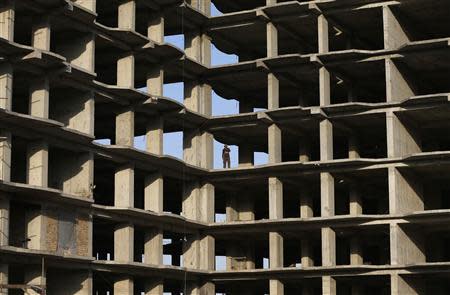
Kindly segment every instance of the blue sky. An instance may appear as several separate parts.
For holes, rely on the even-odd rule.
[[[218,116],[222,115],[235,114],[239,113],[239,105],[238,101],[224,99],[219,96],[213,91],[213,103],[212,110],[213,116]],[[164,154],[173,156],[181,159],[183,151],[182,144],[182,132],[164,134]],[[212,65],[214,66],[239,62],[236,55],[229,55],[222,52],[212,45]],[[164,96],[174,99],[182,103],[183,101],[183,83],[165,84],[164,87]],[[221,168],[222,166],[221,151],[223,147],[222,143],[214,141],[214,168]],[[165,36],[165,42],[170,43],[182,49],[184,48],[184,37],[181,35],[177,35],[173,36]],[[231,166],[236,168],[238,161],[238,148],[235,146],[231,146]],[[267,154],[263,153],[255,153],[255,165],[267,163]],[[145,138],[142,136],[135,139],[135,147],[145,149]],[[212,4],[212,8],[211,13],[213,17],[221,14]]]

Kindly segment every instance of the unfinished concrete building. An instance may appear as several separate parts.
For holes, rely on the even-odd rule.
[[[450,0],[320,0],[316,1],[250,0],[0,0],[0,294],[103,295],[163,294],[292,295],[441,295],[450,293],[450,96]],[[213,141],[238,146],[239,166],[228,169],[213,169]],[[212,115],[212,90],[223,98],[239,100],[239,110],[234,115],[216,116]],[[163,154],[164,134],[183,132],[183,160]],[[211,67],[211,44],[223,52],[239,56],[239,63]],[[184,86],[184,104],[163,96],[163,85],[182,82]],[[166,44],[163,37],[184,34],[185,49]],[[254,165],[254,152],[268,153],[268,164]],[[136,136],[146,136],[145,149],[135,147]],[[211,18],[211,1],[223,14]]]

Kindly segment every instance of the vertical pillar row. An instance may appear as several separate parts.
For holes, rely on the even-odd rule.
[[[0,108],[11,110],[12,104],[13,78],[13,68],[11,64],[7,63],[2,63],[0,66]],[[11,132],[4,130],[0,130],[0,179],[3,181],[10,181],[11,169],[11,149],[12,137]],[[0,12],[0,37],[10,41],[14,41],[14,16],[15,12],[14,7],[14,1],[6,1],[0,5],[2,6]],[[9,245],[9,223],[10,201],[10,195],[2,193],[0,196],[0,231],[1,229],[0,245],[5,246]],[[8,284],[8,264],[2,263],[0,266],[0,284]],[[6,295],[7,291],[5,293],[1,293]]]
[[[183,214],[186,218],[206,222],[214,222],[214,186],[209,183],[205,183],[200,180],[188,181],[183,194],[183,201],[182,206]],[[213,139],[212,135],[201,130],[185,130],[183,137],[183,158],[186,163],[208,169],[213,168]],[[183,247],[183,253],[184,265],[189,268],[193,268],[205,270],[215,270],[215,251],[214,240],[212,236],[197,233],[189,237]],[[208,116],[212,115],[212,91],[211,86],[201,81],[193,79],[184,82],[184,104],[187,109]],[[185,55],[208,67],[211,67],[211,38],[199,30],[185,34]],[[187,295],[200,294],[215,295],[215,285],[210,281],[201,281],[188,284]],[[189,3],[207,15],[210,15],[211,0],[199,1],[193,0]]]
[[[321,190],[321,217],[334,216],[335,212],[335,202],[334,179],[333,175],[327,171],[320,174]],[[336,263],[336,238],[335,231],[330,227],[323,227],[321,230],[322,256],[322,266],[334,266]],[[330,120],[324,119],[319,123],[320,135],[320,157],[321,161],[333,160],[333,126]],[[319,89],[320,105],[325,106],[331,104],[330,75],[329,71],[323,65],[319,70]],[[326,18],[323,14],[318,16],[318,49],[319,53],[324,53],[329,52],[329,25]],[[336,295],[336,282],[334,278],[330,276],[324,276],[322,279],[322,293],[328,295]]]

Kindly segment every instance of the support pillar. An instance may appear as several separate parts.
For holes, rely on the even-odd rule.
[[[337,293],[336,285],[336,281],[333,277],[329,276],[323,276],[322,279],[322,295],[336,295]]]
[[[43,187],[48,187],[48,170],[49,166],[48,159],[48,150],[49,148],[47,143],[42,141],[35,142],[30,142],[28,146],[27,155],[27,184]]]
[[[135,118],[134,114],[134,110],[126,110],[116,116],[115,145],[121,145],[133,147],[134,145],[134,118]]]
[[[7,63],[4,63],[0,64],[0,108],[7,110],[11,110],[12,108],[13,85],[13,68],[11,64]]]
[[[395,50],[411,41],[403,29],[402,26],[393,12],[390,6],[383,6],[383,17],[384,39],[384,48],[388,50]]]
[[[33,19],[32,34],[32,46],[37,49],[48,51],[50,51],[51,26],[49,16],[38,15]]]
[[[359,237],[352,237],[350,243],[350,264],[353,265],[362,265],[363,263],[363,255],[362,250],[361,241]]]
[[[0,38],[2,38],[10,41],[14,41],[14,33],[15,11],[15,2],[10,0],[6,0],[1,4],[0,9]]]
[[[134,208],[134,166],[130,165],[125,165],[116,169],[115,176],[115,185],[114,189],[115,205],[117,207]]]

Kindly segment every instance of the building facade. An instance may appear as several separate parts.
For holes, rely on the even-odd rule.
[[[0,0],[0,294],[103,295],[163,294],[234,295],[364,295],[437,295],[450,293],[450,200],[450,131],[450,2],[446,0],[318,0],[314,1],[240,0]],[[213,169],[213,140],[238,147],[238,168]],[[219,117],[212,115],[212,91],[223,98],[239,101],[239,113]],[[163,154],[164,134],[182,132],[183,160]],[[238,55],[238,63],[215,66],[211,64],[211,45],[224,53]],[[183,83],[183,104],[163,95],[164,84]],[[165,36],[182,35],[185,45],[183,50],[165,42]],[[254,165],[255,151],[268,154],[268,164]],[[137,136],[145,136],[145,148],[135,145]],[[212,3],[223,14],[211,17]]]

